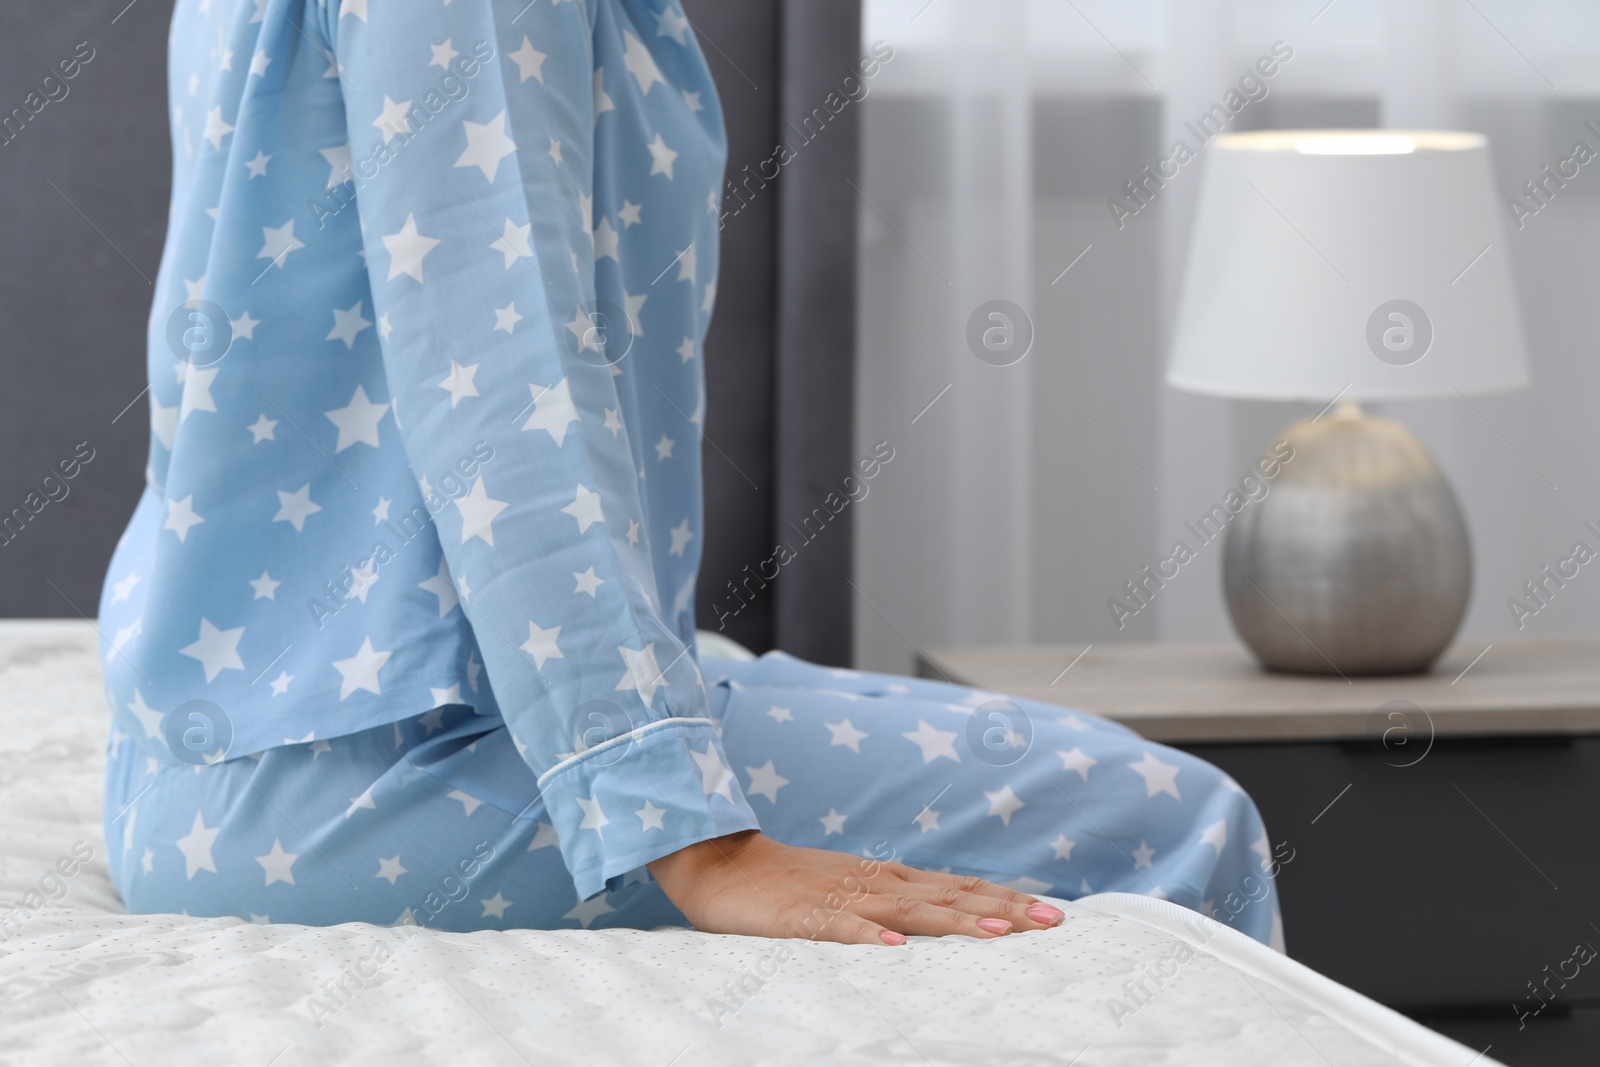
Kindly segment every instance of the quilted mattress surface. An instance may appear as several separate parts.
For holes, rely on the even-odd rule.
[[[748,1064],[1251,1065],[1437,1065],[1491,1067],[1490,1059],[1433,1033],[1225,928],[1157,899],[1107,894],[1066,905],[1070,918],[1056,930],[979,943],[966,938],[916,939],[899,950],[710,935],[686,930],[441,933],[350,924],[329,929],[123,912],[106,873],[99,790],[106,726],[94,630],[87,622],[0,622],[0,1035],[0,1064],[248,1064],[256,1067],[334,1064]]]

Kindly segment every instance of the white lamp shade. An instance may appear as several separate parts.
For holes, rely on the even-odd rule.
[[[1213,140],[1207,159],[1167,373],[1167,383],[1187,391],[1231,397],[1285,400],[1398,399],[1495,392],[1526,387],[1530,375],[1485,137],[1476,133],[1307,130],[1220,135]]]

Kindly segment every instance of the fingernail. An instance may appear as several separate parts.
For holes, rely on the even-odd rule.
[[[879,937],[886,944],[892,946],[897,946],[904,945],[908,939],[905,936],[897,932],[884,930],[880,932]]]
[[[982,918],[977,921],[977,926],[986,931],[998,935],[1009,933],[1012,929],[1012,923],[1003,919],[993,918]]]
[[[1036,922],[1053,926],[1059,924],[1065,917],[1064,912],[1053,906],[1041,902],[1037,902],[1028,908],[1026,913],[1028,917]]]

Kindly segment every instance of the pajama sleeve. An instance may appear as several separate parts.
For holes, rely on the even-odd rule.
[[[373,305],[392,402],[409,463],[427,501],[451,478],[466,488],[434,514],[446,564],[473,630],[496,702],[539,787],[581,900],[618,885],[625,872],[698,841],[758,826],[726,761],[687,634],[664,621],[647,538],[638,538],[639,524],[650,525],[628,417],[643,402],[606,349],[621,328],[596,290],[594,205],[598,123],[609,104],[596,72],[595,5],[514,0],[454,0],[423,5],[344,0],[326,4],[323,28],[344,94],[353,180]]]

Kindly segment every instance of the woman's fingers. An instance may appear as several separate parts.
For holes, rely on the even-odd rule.
[[[892,872],[906,883],[905,893],[915,886],[919,896],[931,889],[936,893],[944,891],[947,895],[952,892],[999,901],[1017,907],[1023,918],[1016,921],[1019,928],[1033,929],[1056,926],[1064,917],[1064,912],[1031,896],[995,884],[974,876],[959,876],[923,871],[896,863]],[[1000,914],[1010,917],[1017,913],[1007,911]]]
[[[812,917],[814,921],[804,924],[807,928],[804,935],[811,940],[848,944],[903,945],[906,941],[905,935],[885,927],[853,911],[832,910],[814,912]]]
[[[898,864],[899,870],[895,871],[904,880],[912,882],[953,885],[962,891],[1009,900],[1027,905],[1036,902],[1036,898],[996,884],[975,876],[953,875],[927,871]]]
[[[939,885],[931,883],[913,882],[903,884],[898,891],[903,895],[979,918],[995,918],[1009,921],[1015,929],[1030,930],[1045,928],[1055,925],[1056,920],[1029,915],[1029,907],[1049,907],[1045,905],[1032,905],[988,895],[966,892],[951,885]]]
[[[1015,923],[1005,918],[972,914],[906,895],[873,894],[853,906],[865,917],[892,931],[909,935],[928,936],[944,936],[957,934],[979,938],[991,938],[1005,935],[1015,929]]]

